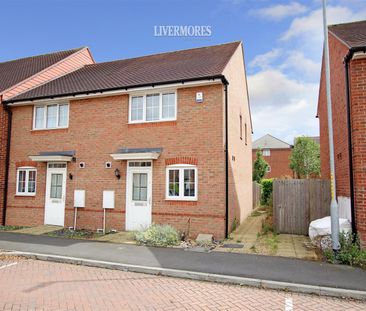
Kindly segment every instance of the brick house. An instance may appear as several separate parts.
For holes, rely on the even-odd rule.
[[[256,154],[258,149],[262,150],[262,154],[265,160],[269,166],[268,171],[265,176],[265,178],[274,178],[289,177],[293,177],[293,171],[289,167],[290,162],[289,158],[291,154],[293,146],[269,134],[267,134],[262,137],[258,139],[253,142],[252,158],[253,164],[256,159]]]
[[[167,223],[192,236],[202,233],[212,233],[219,240],[230,232],[234,222],[242,222],[251,211],[252,202],[251,173],[251,119],[247,91],[243,49],[241,42],[159,54],[123,60],[86,65],[77,70],[2,102],[12,114],[9,161],[6,215],[6,225],[28,225],[51,224],[72,227],[76,218],[77,227],[96,230],[103,227],[105,221],[107,229],[126,230],[139,230],[153,223]],[[78,207],[76,216],[74,206]]]
[[[8,127],[10,124],[8,121],[10,111],[5,111],[5,105],[1,104],[2,101],[7,100],[49,81],[78,69],[87,64],[95,63],[87,47],[70,50],[57,52],[48,54],[29,57],[0,63],[0,224],[5,222],[5,211],[4,207],[7,203],[7,196],[4,194],[7,187],[7,180],[5,177],[7,174],[7,155]]]
[[[332,109],[333,114],[335,170],[336,191],[340,212],[340,217],[347,218],[352,221],[353,229],[360,234],[363,244],[366,245],[366,202],[365,198],[366,188],[366,155],[365,151],[366,141],[366,125],[365,121],[366,101],[366,21],[334,25],[328,27],[329,39]],[[330,178],[329,157],[329,142],[327,116],[324,61],[323,61],[320,84],[317,118],[319,118],[320,130],[321,162],[321,172],[323,178]]]

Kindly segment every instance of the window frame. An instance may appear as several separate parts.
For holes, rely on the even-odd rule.
[[[25,166],[27,167],[18,167],[17,169],[16,188],[16,195],[19,196],[35,196],[37,191],[37,169],[34,167],[29,167]],[[34,192],[30,192],[28,191],[29,179],[29,172],[31,172],[31,171],[35,172],[35,190]],[[19,192],[19,176],[21,171],[25,171],[25,188],[24,186],[25,192]]]
[[[263,149],[262,151],[262,155],[268,157],[271,155],[270,149]],[[265,153],[266,150],[266,155]]]
[[[239,117],[240,121],[240,138],[242,141],[243,137],[243,133],[242,120],[242,116],[240,113]]]
[[[271,167],[269,164],[267,167],[266,173],[270,173],[271,171]]]
[[[164,122],[173,121],[177,120],[177,92],[176,90],[172,90],[156,91],[152,90],[151,92],[139,93],[135,93],[129,94],[129,103],[128,122],[129,124],[144,123]],[[146,114],[147,116],[146,110],[147,96],[149,96],[150,95],[159,95],[159,119],[155,120],[146,120]],[[174,94],[175,115],[171,118],[163,118],[163,95],[165,95],[166,94]],[[132,99],[135,97],[142,97],[143,101],[143,118],[140,120],[132,120]]]
[[[184,164],[173,164],[175,165],[170,165],[166,167],[166,200],[181,201],[198,201],[198,169],[196,165]],[[195,189],[195,196],[184,196],[184,171],[188,169],[196,171],[195,172],[195,183],[194,181]],[[170,170],[179,170],[179,196],[170,196],[169,193],[169,174]]]
[[[59,102],[57,103],[37,104],[34,105],[33,112],[33,125],[32,130],[36,131],[39,130],[49,130],[60,129],[64,129],[69,127],[70,109],[70,103],[68,102]],[[56,127],[47,127],[47,117],[48,107],[50,106],[54,106],[56,105],[57,106],[56,119],[57,124]],[[67,107],[67,120],[66,125],[62,126],[59,126],[60,121],[59,116],[60,118],[60,106],[64,106],[65,104]],[[38,107],[44,108],[43,117],[43,126],[38,128],[36,126],[36,111]]]

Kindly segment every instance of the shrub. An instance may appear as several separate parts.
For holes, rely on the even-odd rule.
[[[351,233],[347,233],[341,232],[339,240],[340,242],[340,250],[336,254],[330,249],[325,249],[323,252],[326,260],[331,263],[337,263],[344,264],[352,266],[359,266],[366,269],[366,250],[362,250],[360,246],[360,241],[358,236]]]
[[[138,244],[150,246],[164,247],[178,245],[180,241],[179,234],[176,229],[169,225],[164,225],[152,224],[149,228],[144,231],[135,233],[135,238]]]
[[[273,179],[263,179],[261,182],[262,189],[261,204],[262,205],[271,205],[272,203],[273,182]]]

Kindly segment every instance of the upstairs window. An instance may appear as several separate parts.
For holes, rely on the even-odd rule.
[[[167,167],[166,178],[166,198],[169,200],[190,200],[192,201],[197,200],[197,189],[198,183],[197,170],[197,166],[192,165],[181,164],[183,165],[174,165]]]
[[[66,128],[68,127],[69,117],[69,104],[51,104],[49,105],[35,106],[34,110],[34,114],[33,129],[37,130],[42,129],[47,129]]]
[[[30,196],[34,196],[36,192],[36,169],[31,167],[19,167],[17,171],[17,183],[16,194],[19,195]]]
[[[155,122],[176,120],[177,101],[175,92],[165,92],[163,93],[153,93],[144,95],[134,96],[130,96],[129,119],[129,123]]]
[[[262,153],[264,157],[265,156],[270,156],[270,150],[268,149],[264,149]]]

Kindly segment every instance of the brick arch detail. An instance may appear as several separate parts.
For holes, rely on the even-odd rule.
[[[171,158],[165,159],[165,163],[167,166],[170,165],[179,164],[183,164],[198,165],[198,159],[194,157],[174,157],[176,158]]]

